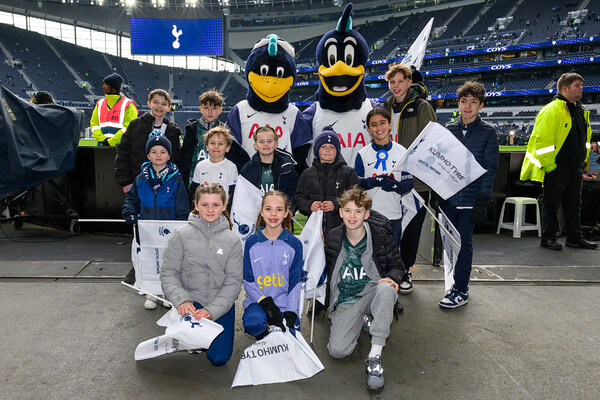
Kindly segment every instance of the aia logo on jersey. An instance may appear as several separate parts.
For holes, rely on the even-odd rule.
[[[340,145],[342,148],[361,147],[366,146],[366,143],[363,132],[354,133],[348,132],[350,133],[344,134],[337,133],[340,140]]]
[[[260,126],[259,124],[255,123],[251,127],[248,138],[249,139],[253,138],[255,132]],[[281,126],[277,126],[273,128],[280,139],[283,135],[283,130]],[[266,126],[271,126],[268,124],[266,124]],[[284,119],[284,123],[285,125],[285,121]]]

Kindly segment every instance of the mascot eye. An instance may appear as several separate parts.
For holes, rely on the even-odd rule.
[[[276,72],[276,74],[278,78],[282,78],[284,74],[284,68],[282,67],[277,67]]]
[[[351,45],[349,44],[345,46],[344,56],[344,60],[347,65],[352,66],[354,59],[354,47]]]
[[[264,65],[264,64],[260,66],[260,72],[262,76],[266,76],[269,72],[269,68],[268,65]]]
[[[331,45],[327,50],[327,60],[329,64],[329,67],[332,67],[337,61],[337,49],[335,45]]]

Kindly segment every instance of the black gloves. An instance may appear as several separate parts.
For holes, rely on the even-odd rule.
[[[108,143],[108,138],[107,138],[101,142],[103,146],[110,146],[109,141]]]
[[[286,324],[289,329],[294,329],[295,325],[295,321],[297,320],[297,314],[291,311],[285,311],[283,314],[284,319],[285,317]]]
[[[280,310],[274,302],[272,297],[266,297],[261,300],[258,304],[262,307],[265,312],[267,316],[267,321],[269,325],[274,325],[281,328],[283,332],[286,330],[283,322],[283,318],[282,314]]]
[[[382,189],[387,192],[395,192],[400,195],[402,195],[408,192],[412,189],[414,185],[414,181],[412,178],[406,179],[401,180],[400,182],[396,180],[390,176],[384,174],[383,179]]]
[[[381,187],[383,184],[385,177],[385,175],[378,175],[378,176],[366,178],[362,178],[360,179],[360,183],[363,188],[367,190],[372,189],[375,187]]]
[[[131,225],[136,224],[138,219],[137,220],[137,215],[133,214],[129,215],[125,218],[126,223]]]
[[[480,193],[479,192],[476,196],[472,211],[471,218],[471,222],[475,225],[481,224],[485,222],[487,218],[486,207],[487,203],[491,200],[491,198]]]

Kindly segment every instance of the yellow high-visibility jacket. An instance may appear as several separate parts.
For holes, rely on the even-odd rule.
[[[130,122],[138,116],[138,111],[133,101],[119,94],[107,94],[105,98],[98,101],[93,111],[90,124],[94,138],[101,144],[106,138],[111,146],[116,146],[120,141],[123,134],[129,125]],[[118,120],[111,123],[105,114],[102,119],[99,114],[99,106],[105,106],[114,113],[116,113]],[[122,106],[117,110],[112,108],[123,98]],[[107,110],[101,110],[106,114],[111,112]]]
[[[559,99],[555,99],[541,109],[536,118],[534,128],[530,138],[524,160],[522,166],[520,176],[520,180],[529,180],[543,182],[546,171],[547,172],[553,171],[556,167],[555,159],[572,127],[572,119],[567,107],[566,101]],[[586,144],[587,150],[586,163],[589,157],[590,147],[590,142],[592,131],[589,118],[589,111],[584,108],[584,115],[587,127]]]

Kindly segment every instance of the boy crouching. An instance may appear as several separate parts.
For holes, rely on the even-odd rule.
[[[393,237],[389,221],[379,213],[369,211],[373,200],[362,189],[355,187],[344,192],[339,200],[339,212],[344,224],[331,230],[325,241],[326,263],[328,278],[328,303],[330,307],[331,328],[329,341],[327,347],[331,356],[338,358],[349,356],[355,348],[362,329],[368,331],[371,336],[371,349],[366,361],[367,389],[380,390],[384,388],[384,383],[381,353],[389,334],[398,295],[398,286],[404,276],[404,268],[397,245]]]

